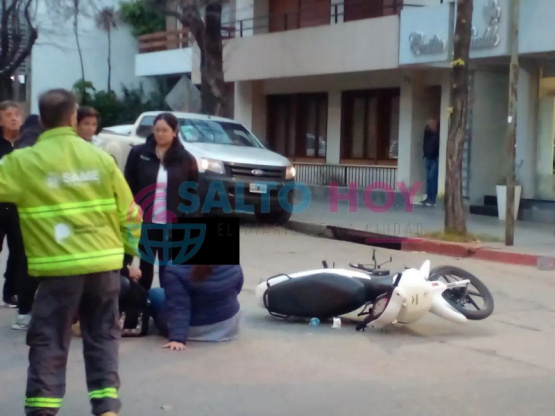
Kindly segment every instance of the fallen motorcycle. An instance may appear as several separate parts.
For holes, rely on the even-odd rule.
[[[408,268],[401,272],[393,273],[380,267],[385,263],[378,266],[374,249],[372,268],[362,264],[349,263],[350,267],[358,270],[331,267],[323,260],[323,268],[273,276],[260,283],[256,289],[255,293],[259,306],[267,310],[271,315],[282,319],[293,318],[317,318],[323,321],[336,317],[357,322],[357,331],[370,327],[380,329],[391,324],[410,324],[419,320],[429,312],[455,323],[464,323],[468,320],[482,320],[487,318],[493,313],[494,305],[493,296],[486,286],[475,276],[463,269],[452,266],[440,266],[430,270],[430,261],[426,260],[420,269]],[[483,307],[479,306],[476,298],[483,299]]]

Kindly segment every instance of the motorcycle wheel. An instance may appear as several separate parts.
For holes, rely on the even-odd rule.
[[[471,320],[482,320],[487,318],[493,313],[494,307],[494,301],[491,293],[484,283],[472,274],[465,270],[454,266],[440,266],[433,268],[430,272],[429,281],[436,281],[442,278],[448,283],[457,280],[469,280],[470,284],[467,288],[459,288],[447,289],[443,294],[444,299],[468,319]],[[483,305],[481,308],[475,298],[481,298]],[[466,309],[469,305],[472,309]]]

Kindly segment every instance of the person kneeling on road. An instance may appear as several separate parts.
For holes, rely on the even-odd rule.
[[[201,266],[175,265],[166,267],[164,279],[165,284],[164,288],[154,288],[149,291],[149,298],[154,321],[161,334],[169,338],[169,342],[163,346],[172,350],[184,350],[188,341],[212,342],[229,341],[235,339],[238,335],[240,323],[240,307],[238,296],[242,289],[244,278],[241,266],[235,265],[209,266]]]

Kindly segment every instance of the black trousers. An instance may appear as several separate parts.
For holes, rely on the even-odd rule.
[[[154,271],[154,265],[158,259],[160,261],[159,272],[160,285],[163,287],[163,277],[166,263],[168,259],[163,257],[169,254],[164,255],[163,251],[164,237],[164,231],[160,228],[148,228],[148,223],[147,226],[142,228],[141,237],[139,244],[141,277],[139,282],[143,288],[147,291],[151,289],[153,283]]]
[[[34,298],[38,287],[38,279],[34,277],[30,276],[25,272],[18,281],[18,313],[22,315],[26,315],[31,313],[32,307],[34,302]]]
[[[16,207],[12,204],[1,203],[0,206],[0,247],[6,237],[9,254],[6,270],[4,275],[5,279],[3,290],[3,298],[6,299],[11,296],[18,295],[19,290],[19,285],[18,280],[23,276],[27,274],[27,265],[22,235],[20,227],[19,218]]]
[[[84,275],[40,278],[27,337],[27,343],[30,348],[25,410],[27,416],[55,416],[61,407],[66,387],[66,368],[71,337],[71,327],[74,317],[79,314],[88,391],[94,415],[100,415],[106,412],[119,412],[121,405],[118,395],[120,384],[118,369],[118,351],[120,335],[118,300],[120,289],[120,275],[119,271]]]

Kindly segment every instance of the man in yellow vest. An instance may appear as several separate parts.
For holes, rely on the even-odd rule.
[[[94,415],[115,416],[121,407],[119,396],[118,351],[120,335],[118,320],[118,298],[120,287],[120,272],[125,254],[136,255],[140,231],[141,215],[123,175],[111,157],[78,137],[75,131],[77,103],[73,93],[58,89],[46,92],[38,99],[41,122],[45,129],[34,146],[13,152],[0,160],[0,202],[14,202],[18,209],[27,257],[29,274],[40,279],[27,336],[27,343],[30,347],[25,409],[27,416],[52,416],[58,414],[65,392],[66,364],[70,345],[72,320],[78,313],[81,320],[88,391]]]

